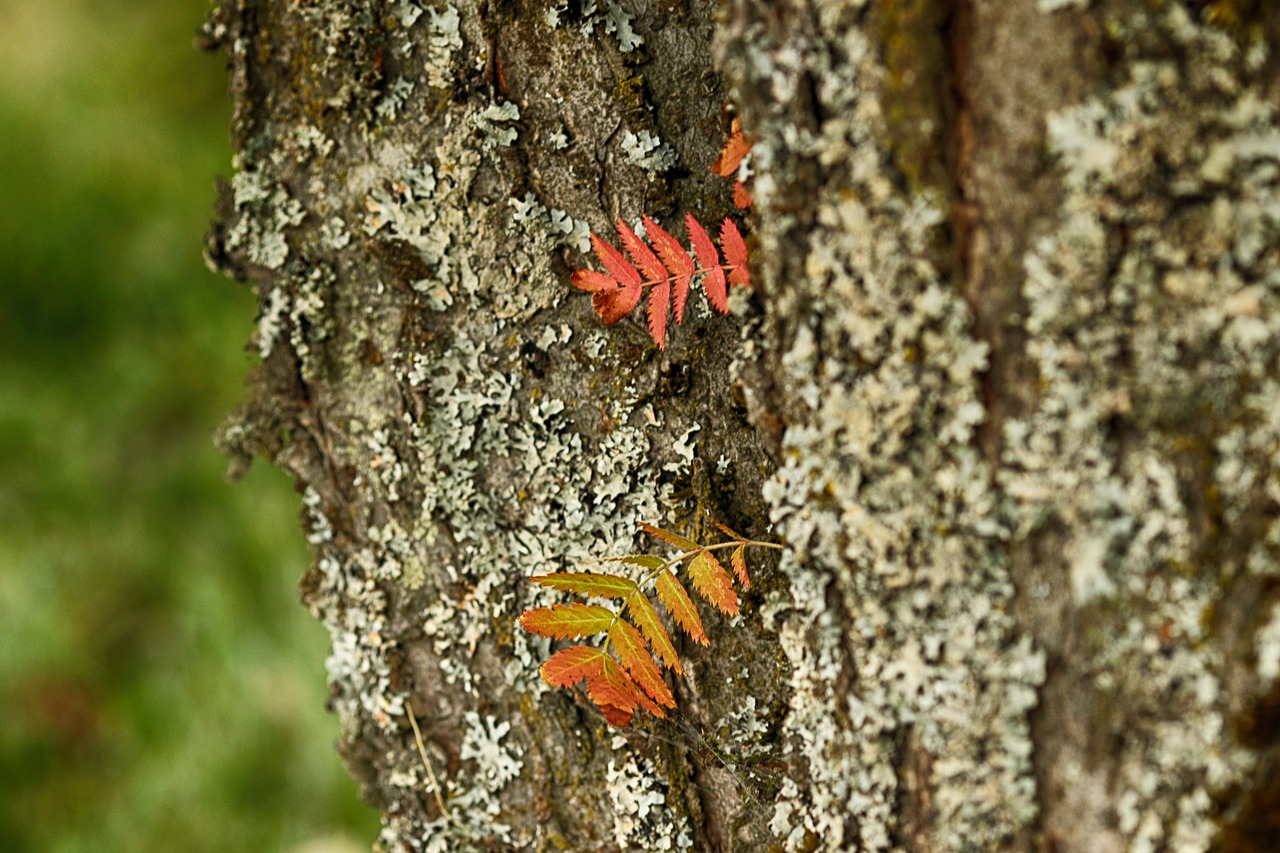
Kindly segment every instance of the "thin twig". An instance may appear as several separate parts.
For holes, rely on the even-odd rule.
[[[416,746],[432,786],[433,794],[442,814],[447,818],[451,818],[451,814],[444,800],[441,787],[437,780],[428,757],[420,730],[416,720],[415,714],[410,700],[406,698],[405,703],[408,719],[414,734]]]

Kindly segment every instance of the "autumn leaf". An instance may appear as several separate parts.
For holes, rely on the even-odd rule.
[[[531,582],[544,586],[585,595],[592,595],[613,598],[625,598],[637,589],[637,584],[632,580],[612,574],[583,572],[584,573],[555,573],[530,578]]]
[[[641,521],[638,526],[642,530],[650,535],[663,540],[685,551],[695,551],[701,549],[695,542],[672,532]]]
[[[710,168],[712,172],[722,177],[731,177],[736,174],[744,158],[750,153],[752,146],[745,138],[742,131],[740,118],[736,117],[731,122],[730,136]]]
[[[553,686],[568,688],[573,687],[585,678],[596,676],[602,671],[603,659],[608,656],[601,649],[579,645],[565,648],[557,652],[540,666],[540,674],[547,683]]]
[[[631,613],[632,619],[649,643],[657,657],[668,667],[678,674],[684,673],[669,634],[663,626],[657,611],[645,595],[636,595],[627,600],[627,609]]]
[[[605,269],[619,287],[639,287],[642,282],[641,276],[636,270],[615,247],[592,233],[591,241],[596,254]]]
[[[608,705],[627,712],[633,712],[641,702],[641,691],[613,659],[607,655],[602,655],[600,671],[587,678],[587,694],[601,707]]]
[[[645,214],[643,220],[647,235],[667,269],[672,272],[675,298],[674,311],[677,324],[682,323],[689,289],[692,277],[697,267],[694,261],[674,237]]]
[[[684,587],[670,571],[662,571],[655,580],[655,591],[659,599],[677,624],[695,641],[705,646],[710,645],[697,610]]]
[[[651,555],[626,555],[617,557],[607,558],[606,562],[620,562],[635,565],[645,569],[654,570],[662,566],[666,563],[662,558]]]
[[[736,615],[738,611],[737,597],[733,590],[729,576],[717,559],[709,551],[701,551],[691,562],[688,571],[695,588],[702,596],[727,615]]]
[[[686,218],[686,227],[700,267],[704,271],[703,288],[709,302],[713,308],[721,313],[728,313],[726,290],[726,275],[717,250],[709,235],[696,218],[689,214]]]
[[[593,307],[606,325],[614,325],[631,312],[639,302],[641,295],[641,289],[637,287],[633,289],[625,288],[616,289],[611,291],[600,291],[593,294]]]
[[[749,272],[747,264],[747,249],[741,234],[732,220],[726,218],[723,222],[721,228],[721,247],[724,252],[727,263],[728,280],[731,285],[749,286]]]
[[[638,630],[628,622],[620,620],[615,622],[609,631],[608,636],[611,647],[617,652],[618,658],[634,682],[658,705],[668,707],[675,707],[675,701],[668,687],[662,679],[661,672],[651,656],[644,639]]]
[[[615,618],[614,612],[604,607],[573,603],[554,605],[527,610],[519,617],[521,626],[530,632],[557,639],[588,636],[606,631]]]
[[[731,562],[734,572],[744,589],[750,588],[751,584],[747,571],[745,559],[745,545],[741,545],[733,551],[731,557]]]

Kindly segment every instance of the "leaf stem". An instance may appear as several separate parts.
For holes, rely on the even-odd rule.
[[[724,264],[709,268],[698,268],[689,273],[690,278],[696,275],[709,273],[717,269],[725,271],[727,274],[738,269],[743,265],[737,264]],[[650,287],[663,284],[672,283],[678,278],[683,278],[683,275],[673,275],[662,279],[642,280],[639,286],[642,288]],[[753,544],[769,544],[767,543],[750,543]]]

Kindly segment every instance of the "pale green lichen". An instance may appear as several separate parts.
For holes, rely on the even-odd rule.
[[[786,159],[797,153],[833,168],[831,190],[819,206],[817,221],[803,232],[788,231],[785,219],[761,228],[762,256],[794,254],[801,240],[805,274],[773,297],[779,316],[794,317],[781,359],[792,417],[783,440],[783,469],[764,489],[774,523],[792,549],[781,562],[791,585],[791,604],[771,607],[789,661],[792,696],[783,731],[805,774],[783,788],[770,825],[794,851],[816,842],[827,850],[886,850],[892,848],[901,791],[896,764],[907,731],[931,757],[940,849],[996,849],[1036,814],[1028,719],[1044,674],[1044,658],[1018,630],[1008,611],[1014,590],[999,545],[998,500],[971,437],[984,416],[976,378],[985,365],[985,346],[971,337],[967,309],[927,259],[944,214],[929,197],[903,197],[884,176],[885,143],[878,83],[884,71],[859,32],[836,25],[821,50],[801,55],[761,47],[743,59],[764,76],[780,104],[803,78],[817,80],[825,121],[815,135],[784,124],[764,132],[755,147],[757,204],[769,211]]]
[[[386,145],[379,159],[395,170],[395,179],[381,185],[373,175],[359,175],[358,184],[370,184],[364,232],[368,235],[381,235],[410,244],[417,250],[430,276],[413,283],[416,290],[431,294],[435,310],[447,308],[455,299],[493,299],[495,315],[503,320],[524,318],[557,302],[566,292],[552,269],[550,249],[555,243],[541,240],[499,251],[498,242],[502,235],[521,224],[519,205],[497,205],[478,209],[467,195],[482,166],[483,153],[474,143],[471,130],[479,125],[470,119],[452,123],[436,151],[449,153],[447,158],[434,163],[406,164],[406,154],[397,144]],[[565,216],[551,219],[549,226],[577,238],[583,228]],[[472,265],[474,260],[501,254],[503,262]]]
[[[625,739],[615,737],[615,747],[621,752],[618,757],[609,761],[606,782],[608,794],[613,806],[613,838],[622,850],[669,851],[684,851],[692,849],[692,840],[687,829],[672,820],[670,812],[666,807],[666,787],[648,760],[629,753]]]
[[[621,52],[628,53],[639,48],[644,42],[632,27],[632,15],[614,0],[585,0],[581,6],[580,13],[582,20],[580,30],[583,35],[592,35],[596,27],[600,27],[607,33],[615,37]],[[567,2],[561,1],[561,7],[567,6]]]
[[[1280,677],[1280,603],[1271,608],[1270,618],[1257,633],[1254,642],[1257,658],[1256,671],[1263,683],[1262,687],[1264,691],[1272,688]]]
[[[447,89],[454,79],[453,62],[455,54],[464,48],[460,30],[460,17],[456,8],[447,4],[441,11],[431,5],[425,10],[427,15],[427,31],[423,59],[423,74],[428,85],[436,89]],[[413,27],[424,11],[418,4],[409,0],[401,0],[396,11],[401,25],[407,29]],[[409,55],[413,41],[406,38],[402,46],[403,52]]]
[[[671,169],[677,162],[676,152],[648,130],[641,130],[638,134],[630,131],[625,132],[621,141],[621,147],[629,163],[642,169],[652,178]]]
[[[513,144],[518,135],[517,129],[508,125],[519,120],[520,113],[518,106],[509,102],[491,104],[472,116],[472,124],[483,136],[483,149],[488,150],[499,147],[507,147]]]
[[[453,853],[460,850],[474,850],[500,841],[510,846],[519,839],[512,827],[502,822],[500,792],[524,769],[518,751],[502,743],[511,731],[510,723],[499,721],[491,715],[483,717],[474,712],[467,712],[464,717],[465,731],[459,757],[467,768],[452,784],[446,799],[450,811],[407,832],[395,820],[385,824],[379,838],[380,846],[389,853]],[[429,788],[432,783],[418,766],[392,771],[392,783],[409,790]]]
[[[227,249],[244,248],[250,261],[268,269],[281,270],[289,254],[289,249],[285,236],[285,229],[299,225],[305,217],[305,211],[299,202],[291,197],[284,187],[271,181],[264,172],[254,169],[242,169],[233,176],[232,183],[234,204],[241,216],[226,238]],[[260,212],[270,211],[270,215],[256,215]]]
[[[1066,531],[1061,580],[1026,590],[1030,598],[1067,597],[1094,625],[1083,670],[1125,731],[1110,778],[1100,780],[1087,765],[1053,768],[1081,788],[1080,802],[1120,815],[1115,843],[1133,849],[1206,849],[1215,831],[1213,802],[1243,781],[1252,761],[1230,738],[1224,652],[1215,645],[1210,617],[1233,571],[1276,572],[1277,522],[1268,517],[1240,566],[1202,565],[1199,487],[1187,473],[1186,448],[1214,447],[1210,499],[1244,526],[1264,493],[1276,494],[1277,325],[1280,158],[1274,109],[1246,81],[1266,49],[1193,24],[1180,4],[1165,4],[1159,15],[1107,22],[1108,31],[1143,55],[1125,57],[1128,82],[1049,117],[1047,132],[1065,190],[1059,217],[1034,236],[1025,262],[1026,352],[1040,374],[1039,394],[1029,414],[1005,423],[1004,456],[992,467],[973,447],[986,416],[977,385],[987,354],[970,330],[967,309],[931,260],[944,213],[938,200],[902,192],[888,177],[881,63],[850,18],[861,4],[824,4],[801,52],[763,31],[743,30],[723,57],[733,78],[769,99],[745,102],[756,142],[759,258],[781,343],[784,466],[765,491],[772,518],[793,549],[782,561],[791,596],[768,606],[791,664],[792,707],[783,728],[807,772],[783,787],[770,825],[793,848],[889,850],[900,830],[905,789],[899,763],[908,738],[928,757],[929,831],[940,850],[1001,849],[1034,825],[1038,808],[1029,720],[1045,678],[1045,655],[1012,615],[1015,593],[1010,551],[1050,531]],[[798,166],[825,169],[816,221],[796,223],[787,180]],[[821,120],[809,127],[786,112],[806,82],[816,81]],[[806,263],[776,272],[800,245]],[[1131,424],[1119,443],[1115,424]]]
[[[1025,258],[1026,350],[1040,376],[1041,395],[1032,413],[1008,423],[1002,485],[1015,500],[1011,521],[1019,537],[1059,522],[1072,532],[1065,547],[1075,607],[1111,606],[1090,611],[1094,651],[1088,674],[1100,696],[1124,715],[1107,796],[1117,805],[1119,840],[1130,850],[1207,849],[1216,831],[1214,800],[1240,783],[1252,764],[1249,753],[1228,738],[1230,700],[1221,681],[1226,662],[1207,621],[1236,566],[1199,563],[1200,524],[1181,457],[1190,446],[1215,446],[1212,483],[1229,525],[1246,511],[1261,480],[1275,481],[1275,464],[1264,461],[1280,434],[1266,428],[1280,404],[1280,394],[1268,378],[1280,353],[1280,267],[1275,249],[1280,207],[1280,145],[1274,144],[1276,113],[1242,79],[1247,61],[1227,34],[1193,25],[1182,6],[1170,3],[1163,12],[1109,22],[1116,33],[1154,34],[1169,50],[1130,58],[1128,78],[1111,91],[1049,117],[1047,143],[1061,165],[1065,194],[1058,218]],[[1275,572],[1275,548],[1259,540],[1247,554],[1254,571]],[[1129,201],[1162,186],[1170,197],[1136,206]],[[1117,422],[1129,426],[1123,452],[1115,439]],[[1122,227],[1129,236],[1120,247],[1112,237]]]
[[[591,251],[590,226],[584,221],[574,219],[567,211],[543,206],[532,193],[527,193],[523,199],[513,198],[509,200],[515,222],[522,226],[533,238],[548,241],[548,251],[559,245],[569,245],[584,253]]]
[[[1038,0],[1037,7],[1040,12],[1046,13],[1050,13],[1068,9],[1073,10],[1083,9],[1088,7],[1090,0]]]

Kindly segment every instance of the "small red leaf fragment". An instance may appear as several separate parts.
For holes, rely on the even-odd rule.
[[[731,121],[731,134],[709,170],[722,177],[729,177],[736,173],[743,159],[751,150],[752,146],[746,140],[742,132],[740,119],[736,117]]]
[[[695,588],[712,604],[727,615],[736,615],[738,611],[738,603],[736,594],[733,590],[729,576],[717,559],[710,552],[702,551],[691,561],[688,572]]]
[[[709,645],[700,616],[685,588],[668,569],[660,573],[655,580],[655,590],[659,599],[677,624],[696,642],[705,646]]]
[[[733,192],[733,201],[736,208],[741,209],[747,209],[753,204],[753,198],[747,190],[742,182],[735,182]]]
[[[722,223],[720,235],[720,244],[726,258],[728,271],[728,280],[731,285],[750,286],[749,273],[747,265],[747,249],[744,241],[735,223],[727,217]]]

